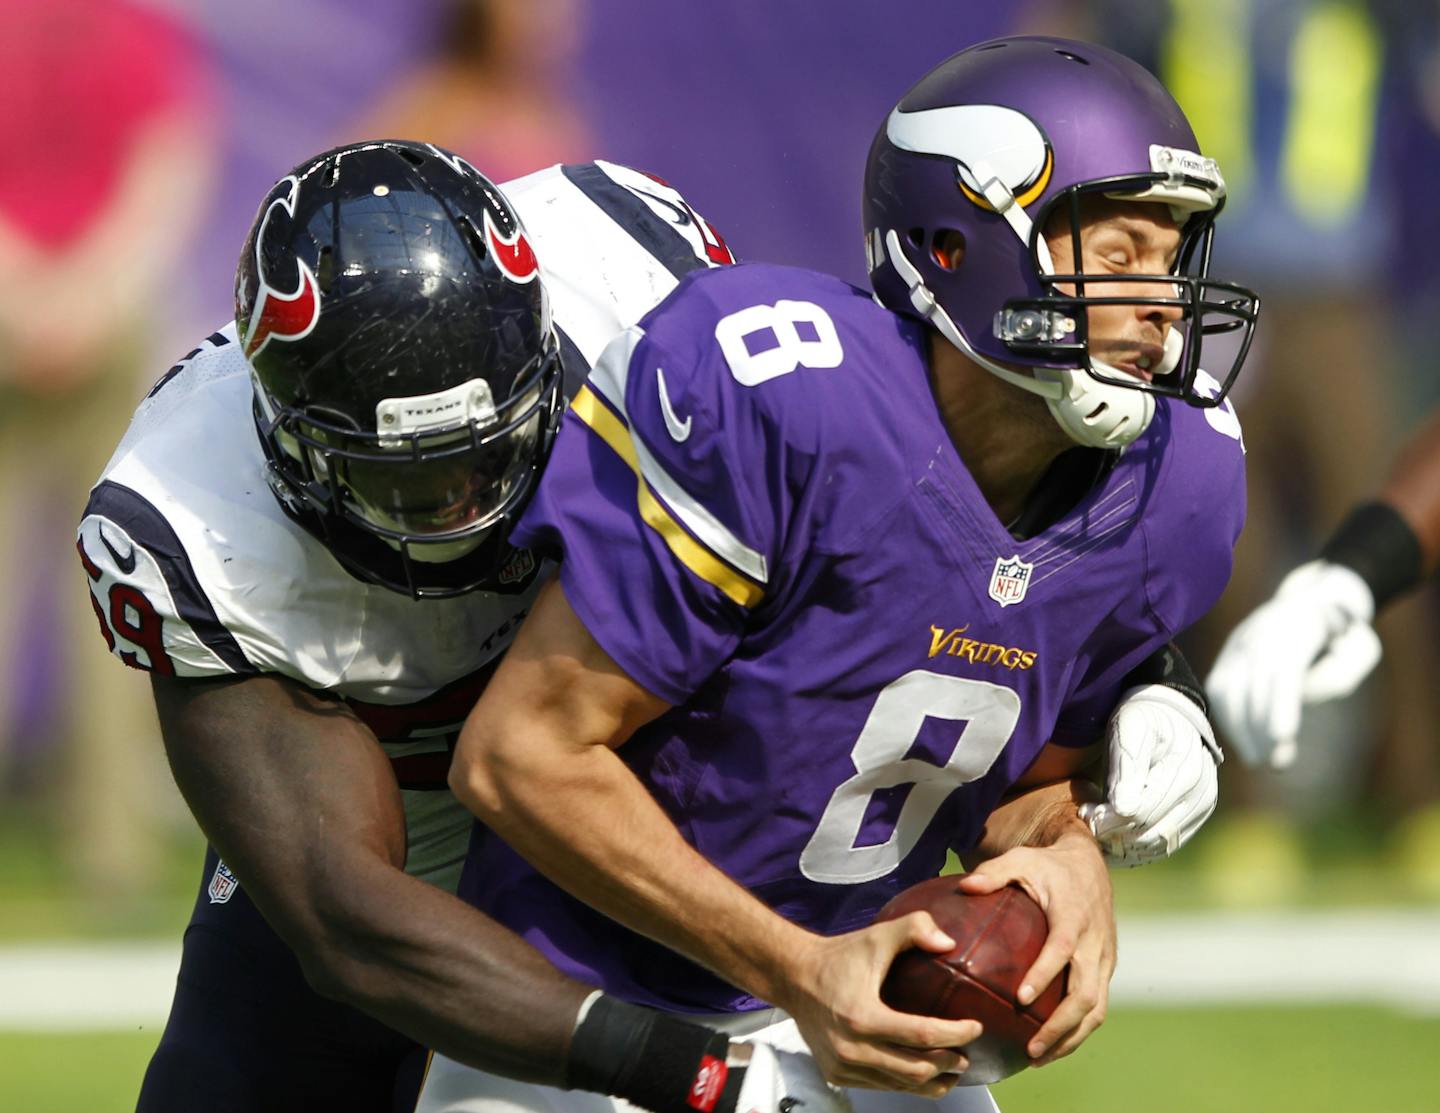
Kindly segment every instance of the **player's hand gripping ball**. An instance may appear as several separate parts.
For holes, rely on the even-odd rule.
[[[982,1036],[963,1049],[970,1063],[959,1084],[978,1085],[999,1081],[1031,1064],[1025,1047],[1056,1008],[1065,994],[1065,975],[1056,978],[1029,1006],[1021,1006],[1015,998],[1023,977],[1038,956],[1048,935],[1048,923],[1044,911],[1025,891],[1012,886],[985,895],[968,895],[957,889],[958,876],[935,878],[915,885],[898,894],[878,913],[877,920],[895,919],[919,910],[928,911],[942,930],[957,942],[952,952],[940,954],[913,949],[898,954],[881,988],[881,999],[897,1011],[953,1019],[977,1019],[984,1027]]]

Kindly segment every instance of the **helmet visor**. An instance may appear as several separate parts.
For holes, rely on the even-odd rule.
[[[381,532],[420,538],[453,537],[481,530],[501,517],[526,485],[525,480],[534,467],[543,417],[539,410],[532,407],[527,418],[495,435],[481,439],[464,429],[447,437],[421,439],[411,447],[388,453],[345,453],[332,459],[345,503],[350,511]]]

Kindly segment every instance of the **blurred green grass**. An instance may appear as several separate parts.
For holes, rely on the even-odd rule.
[[[154,1031],[114,1031],[55,1034],[0,1032],[0,1107],[11,1113],[132,1113],[145,1067],[160,1035],[158,1026]]]
[[[1219,815],[1176,858],[1135,870],[1113,871],[1117,914],[1211,910],[1217,907],[1277,906],[1303,908],[1413,905],[1436,902],[1440,867],[1440,843],[1411,850],[1410,858],[1430,863],[1429,879],[1419,880],[1394,853],[1384,818],[1354,810],[1328,816],[1300,828],[1261,824],[1236,816]],[[39,809],[10,806],[0,812],[0,942],[177,937],[187,921],[199,880],[204,850],[203,836],[187,822],[168,832],[161,846],[156,876],[142,892],[80,885],[63,856],[56,828]]]
[[[1004,1113],[1093,1113],[1097,1110],[1178,1113],[1353,1113],[1360,1109],[1390,1113],[1433,1113],[1440,1105],[1440,1016],[1410,1016],[1386,1008],[1339,1007],[1119,1009],[1081,1051],[1048,1067],[1025,1072],[995,1088],[996,1099]]]
[[[156,875],[143,890],[120,890],[106,886],[85,886],[79,882],[61,850],[62,844],[53,820],[36,810],[9,806],[0,815],[0,943],[173,936],[177,939],[187,920],[199,883],[205,848],[203,836],[191,824],[169,832],[161,842]]]
[[[1300,825],[1273,817],[1221,812],[1172,858],[1136,869],[1116,869],[1111,872],[1117,916],[1256,908],[1323,909],[1370,907],[1413,907],[1440,904],[1440,823],[1433,814],[1419,839],[1401,845],[1407,831],[1382,814],[1353,807]],[[952,854],[945,873],[959,868],[958,859]]]
[[[1003,1113],[1137,1113],[1147,1110],[1182,1113],[1349,1113],[1375,1109],[1388,1113],[1434,1113],[1440,1091],[1440,1016],[1415,1017],[1380,1008],[1261,1008],[1120,1009],[1078,1054],[1045,1068],[1025,1072],[993,1089]],[[48,1035],[0,1033],[0,1105],[18,1113],[129,1113],[159,1031]]]

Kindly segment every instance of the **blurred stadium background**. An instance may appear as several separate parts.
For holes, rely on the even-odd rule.
[[[0,1109],[126,1111],[165,1014],[203,846],[164,768],[143,678],[106,659],[69,546],[83,499],[144,388],[199,339],[230,318],[232,268],[256,201],[299,158],[342,140],[387,135],[454,147],[499,181],[557,161],[602,157],[647,169],[677,184],[745,257],[808,265],[864,281],[857,197],[865,150],[886,109],[923,70],[971,41],[1032,29],[1098,39],[1131,53],[1167,80],[1232,185],[1216,262],[1267,299],[1256,348],[1236,394],[1249,448],[1251,513],[1231,590],[1186,648],[1203,671],[1224,636],[1379,478],[1396,444],[1440,398],[1431,322],[1440,306],[1440,5],[1403,0],[894,0],[738,0],[703,6],[647,0],[6,0],[0,3],[0,718]],[[1386,664],[1355,698],[1308,717],[1299,766],[1285,777],[1225,766],[1218,816],[1175,861],[1116,878],[1122,937],[1112,1020],[1082,1053],[996,1090],[1008,1113],[1081,1109],[1417,1111],[1440,1109],[1440,625],[1429,589],[1385,617]]]

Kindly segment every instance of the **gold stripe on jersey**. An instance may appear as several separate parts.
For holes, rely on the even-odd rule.
[[[698,577],[714,586],[739,605],[752,608],[763,599],[763,588],[735,570],[697,541],[677,523],[651,490],[642,472],[628,429],[591,391],[588,385],[581,388],[572,401],[569,408],[621,457],[636,475],[638,503],[642,519],[661,536],[675,557]]]
[[[634,451],[634,460],[644,481],[668,511],[701,545],[749,580],[764,587],[767,582],[767,563],[764,555],[743,542],[668,474],[662,464],[648,450],[643,440],[631,436],[629,442]],[[645,333],[637,326],[628,330],[608,347],[598,360],[589,379],[590,389],[619,419],[626,430],[632,425],[626,404],[630,364]],[[656,369],[657,381],[661,373]]]

